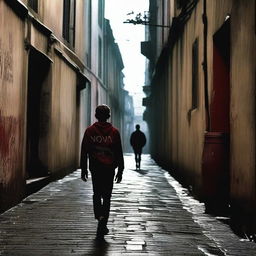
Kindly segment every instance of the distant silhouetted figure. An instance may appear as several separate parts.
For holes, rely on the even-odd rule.
[[[89,168],[91,173],[93,186],[93,203],[95,219],[98,219],[97,238],[102,238],[109,232],[107,225],[110,209],[110,202],[112,193],[114,176],[117,183],[121,183],[124,165],[123,153],[119,131],[109,123],[106,121],[110,116],[110,108],[106,105],[99,105],[96,109],[95,116],[99,121],[87,128],[84,134],[81,151],[81,180],[88,181],[87,157],[89,156]],[[118,166],[118,171],[115,177],[115,170]]]
[[[140,125],[137,124],[136,127],[136,131],[134,131],[131,135],[130,139],[130,143],[133,148],[135,156],[136,167],[136,171],[138,168],[140,171],[140,166],[141,158],[142,148],[145,146],[146,142],[146,138],[145,134],[141,131],[140,130]]]

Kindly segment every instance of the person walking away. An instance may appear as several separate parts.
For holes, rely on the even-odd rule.
[[[140,164],[141,160],[142,148],[145,146],[146,142],[146,138],[145,134],[141,131],[140,130],[140,126],[138,123],[136,126],[136,131],[134,131],[131,135],[130,139],[130,143],[133,148],[135,156],[136,167],[136,171],[138,168],[140,171]]]
[[[104,235],[109,233],[107,226],[109,215],[114,178],[117,183],[121,183],[124,166],[124,162],[120,134],[118,130],[114,127],[107,120],[110,116],[110,108],[106,105],[98,105],[95,111],[95,116],[98,121],[86,129],[82,142],[81,151],[81,159],[80,163],[81,167],[81,179],[87,182],[88,177],[87,159],[89,155],[89,169],[91,174],[93,187],[93,206],[95,219],[99,220],[98,221],[97,233],[96,238],[104,238]],[[115,169],[118,168],[117,174],[115,176]]]

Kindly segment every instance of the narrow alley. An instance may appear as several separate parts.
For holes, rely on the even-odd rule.
[[[1,227],[0,236],[0,255],[22,256],[33,255],[133,255],[221,255],[256,255],[256,244],[243,240],[234,234],[228,226],[216,218],[204,213],[204,205],[190,197],[185,189],[164,170],[157,166],[149,155],[143,155],[141,171],[135,171],[133,155],[128,153],[125,157],[125,170],[122,183],[114,185],[109,225],[110,233],[105,237],[105,241],[99,242],[95,241],[96,226],[97,224],[93,217],[91,178],[86,184],[80,178],[80,171],[78,170],[62,179],[51,183],[38,192],[26,198],[19,204],[0,216]]]
[[[85,130],[96,122],[95,109],[104,104],[110,108],[109,122],[119,131],[123,152],[133,152],[130,141],[130,136],[138,124],[148,140],[142,152],[150,155],[158,165],[175,172],[174,176],[185,185],[203,205],[196,203],[196,210],[185,205],[192,200],[183,197],[185,192],[162,170],[153,163],[149,156],[144,155],[144,167],[142,173],[135,172],[132,158],[126,157],[126,170],[123,183],[115,186],[110,227],[112,232],[106,237],[105,254],[166,254],[211,255],[220,254],[239,255],[254,254],[254,245],[231,238],[231,230],[212,232],[227,227],[222,223],[227,223],[238,233],[256,243],[256,122],[255,99],[256,43],[255,0],[102,0],[0,0],[0,215],[0,229],[1,251],[3,255],[24,255],[24,251],[32,255],[67,254],[93,254],[96,223],[92,216],[91,183],[83,184],[79,176],[81,145]],[[31,190],[71,173],[67,178],[51,184],[38,193],[26,199]],[[203,212],[231,217],[220,222],[215,219],[206,217]],[[227,234],[227,239],[223,238],[222,233]]]

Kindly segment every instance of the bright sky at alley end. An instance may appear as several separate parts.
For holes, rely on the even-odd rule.
[[[134,97],[134,102],[137,114],[142,114],[144,108],[141,105],[142,99],[144,96],[142,89],[144,82],[145,74],[144,76],[145,68],[145,58],[140,52],[140,42],[145,40],[145,26],[141,25],[126,24],[122,23],[128,19],[134,18],[136,14],[140,13],[144,14],[144,11],[148,11],[148,0],[105,0],[105,17],[110,20],[111,27],[113,31],[113,34],[121,52],[124,64],[125,67],[123,71],[125,76],[124,81],[125,85],[125,89],[129,91]],[[126,14],[133,12],[135,13],[131,16]]]

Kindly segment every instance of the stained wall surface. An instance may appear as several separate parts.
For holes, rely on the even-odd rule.
[[[17,202],[21,197],[23,193],[25,180],[24,162],[25,136],[25,124],[26,110],[23,98],[26,97],[26,53],[24,47],[24,34],[25,32],[23,20],[16,16],[9,7],[5,5],[4,1],[0,1],[0,28],[1,32],[0,45],[0,171],[0,206],[12,200]],[[7,193],[10,198],[5,198]]]

